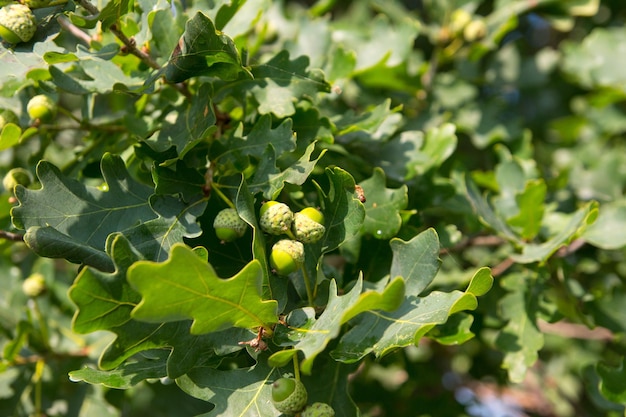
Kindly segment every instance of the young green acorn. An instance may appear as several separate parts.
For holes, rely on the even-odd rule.
[[[324,220],[323,214],[318,210],[312,207],[307,207],[299,212],[295,213],[292,228],[295,238],[304,243],[313,243],[319,241],[323,236],[326,230],[323,224]]]
[[[213,225],[216,234],[219,239],[224,242],[231,242],[241,237],[245,234],[247,227],[247,223],[240,218],[235,208],[227,208],[220,211],[216,216],[214,220]]]
[[[13,168],[3,177],[2,184],[6,191],[13,193],[14,189],[17,185],[22,185],[27,187],[32,183],[32,178],[30,172],[23,168]]]
[[[275,201],[268,201],[262,205],[259,213],[260,217],[260,225],[262,230],[269,234],[278,235],[285,233],[290,229],[292,224],[294,215],[290,208],[286,204]]]
[[[34,36],[37,26],[36,20],[34,15],[28,6],[21,4],[11,4],[0,8],[0,36],[6,41],[12,44],[27,42]]]
[[[293,378],[281,378],[272,383],[272,402],[277,410],[282,413],[292,415],[298,413],[306,406],[308,395],[305,387],[302,382]]]
[[[319,402],[316,402],[308,406],[303,410],[299,417],[334,417],[335,413],[334,409],[328,404]]]
[[[282,276],[286,276],[300,268],[304,262],[304,247],[302,243],[298,241],[287,239],[282,239],[275,243],[270,254],[270,265],[277,274]]]
[[[27,278],[26,278],[22,284],[22,289],[24,294],[31,298],[35,298],[39,296],[44,293],[46,289],[46,285],[44,276],[40,273],[34,273]]]
[[[27,105],[27,111],[32,120],[50,121],[55,116],[57,108],[55,103],[52,98],[44,94],[40,94],[35,96],[30,99]]]

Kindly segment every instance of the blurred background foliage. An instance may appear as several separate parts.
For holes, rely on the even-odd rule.
[[[441,289],[456,288],[470,269],[490,265],[497,282],[472,314],[459,314],[414,347],[399,350],[378,360],[367,356],[351,378],[351,393],[363,416],[614,417],[626,415],[626,371],[624,365],[626,322],[626,168],[626,6],[621,0],[428,0],[416,1],[353,0],[284,1],[248,0],[222,29],[254,65],[285,49],[292,59],[306,54],[309,68],[320,68],[333,89],[313,109],[299,108],[295,118],[311,117],[315,126],[296,133],[325,139],[323,165],[344,167],[360,183],[382,168],[388,188],[407,187],[408,199],[398,237],[413,236],[415,231],[434,226],[442,243],[442,267],[437,280]],[[29,54],[1,52],[0,107],[14,109],[20,118],[22,143],[1,148],[0,170],[23,167],[33,172],[37,162],[45,158],[86,183],[100,185],[99,161],[104,152],[123,153],[154,132],[156,124],[184,99],[174,86],[141,97],[122,94],[140,87],[152,71],[145,63],[106,45],[120,44],[110,31],[98,31],[90,47],[106,60],[108,66],[75,68],[84,82],[70,85],[47,65],[64,68],[64,59],[55,62],[52,53],[89,54],[76,36],[52,19]],[[79,268],[64,261],[36,257],[23,243],[1,240],[0,338],[4,351],[0,379],[0,415],[28,415],[45,408],[45,415],[153,415],[157,416],[194,415],[211,410],[209,405],[184,394],[175,386],[152,380],[125,391],[69,382],[67,373],[95,360],[111,338],[110,333],[73,334],[70,326],[75,307],[66,295]],[[185,21],[199,9],[215,18],[220,1],[137,1],[133,12],[113,19],[120,30],[148,51],[159,66],[165,64],[184,30]],[[378,261],[389,256],[388,242],[369,235],[358,247],[345,246],[342,254],[348,261],[344,280],[361,272],[379,278]],[[549,241],[566,228],[575,212],[594,209],[599,204],[599,217],[590,227],[535,259],[524,247]],[[52,93],[64,110],[54,122],[32,128],[24,105],[35,91]],[[35,301],[23,294],[22,283],[33,274],[43,274],[47,291]],[[255,111],[237,107],[226,90],[219,110],[236,120],[244,120]],[[4,189],[0,206],[1,229],[11,233],[12,192]],[[466,328],[466,339],[447,343],[445,335]],[[149,175],[139,162],[133,175]],[[3,131],[1,144],[11,140],[11,132]],[[102,77],[108,70],[119,87]],[[81,13],[64,9],[76,22]],[[99,9],[116,2],[98,1]]]

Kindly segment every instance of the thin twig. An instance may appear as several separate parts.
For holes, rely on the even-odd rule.
[[[87,46],[91,46],[92,39],[89,35],[84,32],[79,28],[72,23],[64,16],[60,16],[56,19],[59,25],[73,36],[82,42]]]
[[[138,48],[134,39],[129,38],[120,30],[115,23],[108,28],[124,45],[124,51],[137,57],[148,66],[156,70],[163,68],[148,54]],[[81,6],[93,15],[97,15],[100,13],[99,9],[87,0],[78,0],[78,4]],[[175,84],[170,84],[186,97],[190,99],[191,95],[185,83],[177,83]]]
[[[23,235],[6,231],[0,230],[0,238],[12,241],[20,242],[24,240]]]
[[[497,277],[503,275],[509,268],[515,264],[515,261],[511,258],[507,258],[501,262],[493,267],[492,266],[491,272],[493,277]]]
[[[549,323],[540,319],[537,324],[540,330],[544,333],[551,333],[566,338],[571,338],[589,340],[601,340],[608,341],[613,340],[615,336],[612,331],[606,328],[598,326],[591,329],[584,325],[580,324],[561,321],[554,323]]]
[[[477,236],[466,239],[448,248],[444,248],[440,249],[440,255],[447,254],[451,252],[456,252],[464,249],[468,247],[485,246],[499,246],[506,242],[505,240],[497,236],[491,235],[480,235],[482,236]]]
[[[443,255],[462,250],[469,247],[484,246],[498,246],[503,244],[507,241],[497,236],[490,235],[486,236],[478,236],[467,239],[449,248],[442,248],[439,255]],[[566,246],[560,248],[553,256],[558,258],[562,258],[572,254],[582,248],[587,243],[582,239],[576,239]],[[497,277],[502,275],[511,267],[515,264],[514,258],[506,258],[498,264],[492,267],[492,276]]]

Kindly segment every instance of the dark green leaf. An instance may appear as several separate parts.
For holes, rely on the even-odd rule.
[[[234,42],[227,36],[215,28],[213,21],[199,11],[192,19],[188,21],[183,35],[165,67],[161,71],[169,83],[178,83],[193,77],[203,75],[211,75],[226,80],[234,80],[241,73],[248,74],[242,66],[240,57]]]
[[[41,161],[37,168],[37,174],[42,185],[40,190],[32,190],[17,186],[16,195],[20,204],[12,210],[13,221],[16,226],[30,232],[29,241],[33,247],[53,255],[56,251],[54,245],[58,243],[61,249],[58,255],[69,254],[72,260],[86,262],[94,258],[97,265],[102,265],[103,261],[97,253],[104,251],[106,238],[112,233],[124,231],[132,228],[140,221],[147,221],[156,217],[147,202],[152,189],[137,183],[130,177],[121,158],[108,154],[102,158],[101,167],[103,178],[108,187],[107,191],[85,186],[80,182],[64,177],[58,169],[51,164]],[[75,259],[77,255],[86,259]]]
[[[365,219],[363,225],[363,231],[372,235],[378,239],[388,239],[396,235],[402,224],[402,219],[399,212],[407,207],[408,202],[407,187],[408,186],[404,185],[396,189],[386,188],[386,178],[383,170],[379,168],[375,168],[373,176],[359,183],[366,197],[365,208]]]

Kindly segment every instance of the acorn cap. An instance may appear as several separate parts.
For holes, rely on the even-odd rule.
[[[240,218],[235,208],[227,208],[220,211],[215,218],[213,224],[217,237],[223,241],[229,242],[241,237],[245,234],[247,227],[247,223]]]
[[[291,378],[281,378],[272,383],[272,401],[276,409],[282,413],[287,414],[295,414],[301,411],[306,405],[308,395],[305,387],[302,382]]]
[[[275,201],[268,201],[262,205],[259,213],[260,215],[260,225],[262,230],[269,234],[278,235],[285,233],[290,230],[293,220],[293,213],[289,207],[286,204]]]
[[[307,406],[301,414],[301,417],[334,417],[335,413],[334,409],[328,404],[319,402],[315,402],[309,406]]]
[[[29,41],[34,35],[37,29],[37,24],[34,15],[28,6],[21,4],[11,4],[0,8],[0,34],[6,41],[14,44]]]
[[[324,226],[318,222],[311,219],[308,215],[300,212],[294,214],[294,219],[292,229],[296,239],[304,243],[313,243],[319,241],[323,236],[326,230]]]

